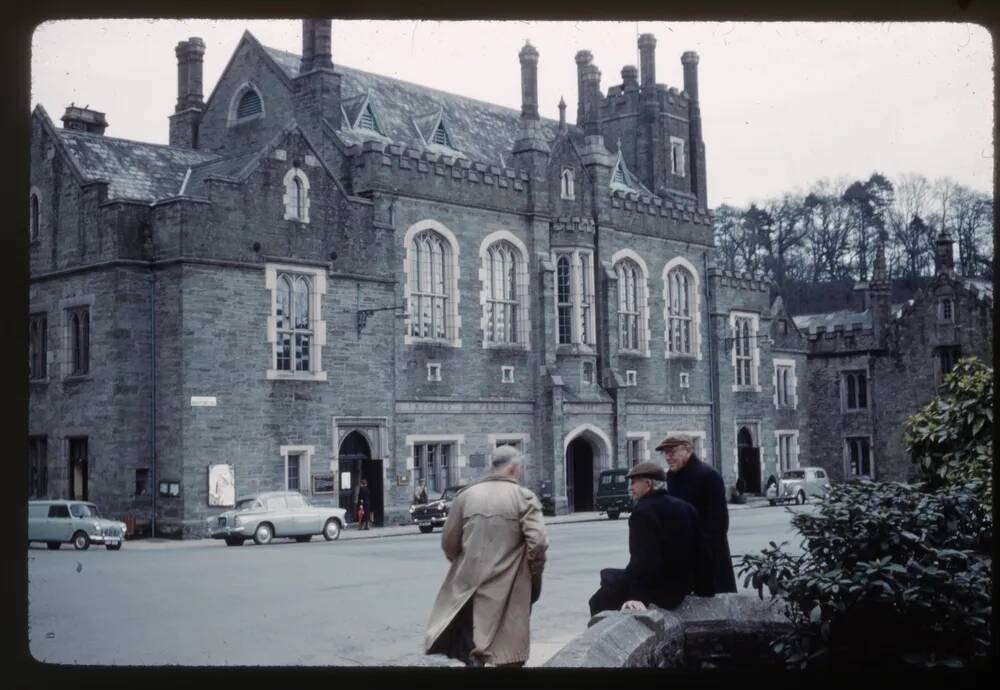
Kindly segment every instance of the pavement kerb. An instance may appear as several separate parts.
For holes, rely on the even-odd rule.
[[[142,538],[126,541],[126,548],[152,549],[178,547],[190,547],[222,545],[221,540],[206,538],[192,539]],[[344,529],[341,534],[341,541],[364,539],[387,538],[419,534],[415,525],[394,526],[362,530],[352,527]],[[545,516],[545,525],[552,525],[609,520],[606,514],[594,511],[589,511],[557,516]],[[768,507],[767,499],[754,497],[743,504],[728,504],[730,511],[754,508]],[[440,535],[440,529],[426,536],[431,537],[435,534]]]

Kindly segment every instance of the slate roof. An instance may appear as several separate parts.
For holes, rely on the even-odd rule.
[[[827,332],[832,332],[835,326],[841,326],[847,331],[851,330],[855,324],[860,324],[863,329],[872,328],[872,315],[870,310],[856,311],[848,309],[824,313],[799,315],[792,318],[795,324],[802,332],[815,333],[817,327],[824,327]],[[890,304],[890,314],[893,319],[900,316],[904,307],[914,304],[912,299],[904,303]]]
[[[471,160],[497,165],[503,157],[508,159],[520,129],[520,111],[453,94],[427,87],[337,64],[335,69],[342,74],[342,96],[345,101],[370,92],[370,102],[384,134],[394,142],[418,148],[440,150],[432,145],[425,146],[418,131],[426,129],[429,122],[435,121],[439,110],[443,111],[445,125],[455,149]],[[290,79],[298,76],[300,55],[261,46]],[[558,124],[555,120],[540,119],[542,130],[547,140],[552,141],[557,136]],[[366,136],[358,131],[351,132],[345,123],[339,133],[352,144],[360,138],[377,140],[377,136]]]
[[[204,182],[209,176],[235,180],[241,178],[246,169],[253,165],[261,157],[261,151],[257,150],[251,152],[225,158],[213,160],[191,168],[191,175],[185,188],[185,196],[202,196]]]
[[[189,166],[197,165],[216,159],[218,155],[199,151],[114,138],[72,130],[58,129],[59,135],[84,177],[90,180],[104,180],[109,183],[108,192],[109,198],[128,199],[151,202],[178,195]]]
[[[976,293],[978,297],[992,300],[993,296],[993,284],[990,280],[982,279],[966,278],[962,277],[961,280],[966,288]]]

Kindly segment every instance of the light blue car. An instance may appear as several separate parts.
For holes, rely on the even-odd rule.
[[[58,550],[63,543],[72,543],[77,550],[85,550],[92,544],[102,544],[109,550],[120,550],[124,542],[127,526],[121,521],[101,517],[95,504],[83,501],[63,500],[38,500],[28,502],[28,542],[44,542],[50,550]]]

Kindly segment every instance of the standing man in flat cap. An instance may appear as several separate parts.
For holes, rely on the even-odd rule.
[[[591,616],[602,610],[641,610],[652,604],[662,608],[675,608],[694,589],[698,543],[698,517],[694,508],[683,501],[670,497],[662,487],[665,472],[651,461],[638,464],[626,475],[630,480],[630,491],[635,503],[629,518],[629,562],[625,569],[605,569],[601,571],[601,587],[589,600]]]
[[[703,462],[694,454],[690,437],[683,434],[670,434],[655,448],[664,454],[669,470],[666,475],[667,493],[691,504],[697,511],[700,518],[703,537],[702,550],[709,563],[710,572],[700,577],[696,591],[701,595],[737,591],[727,535],[729,520],[724,481],[716,470]]]
[[[425,638],[425,649],[428,654],[441,653],[461,660],[469,666],[522,666],[528,658],[530,641],[529,619],[531,606],[539,598],[547,545],[540,501],[533,492],[519,485],[522,468],[522,456],[514,447],[503,445],[493,451],[491,459],[492,472],[484,479],[462,490],[453,502],[443,529],[442,547],[451,566],[434,603]]]

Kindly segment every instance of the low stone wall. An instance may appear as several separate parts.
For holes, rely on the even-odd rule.
[[[588,668],[654,667],[693,670],[713,668],[740,669],[767,668],[780,664],[769,645],[777,636],[791,628],[780,600],[762,600],[755,594],[724,594],[708,598],[690,596],[675,610],[653,608],[637,612],[601,612],[592,618],[587,629],[564,647],[545,663],[545,667]]]

